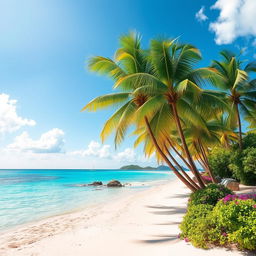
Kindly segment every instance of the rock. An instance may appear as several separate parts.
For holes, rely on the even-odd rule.
[[[104,184],[100,181],[96,181],[94,182],[93,182],[89,184],[76,184],[72,186],[80,187],[95,186],[101,186]]]
[[[100,186],[104,184],[100,181],[96,181],[87,185],[92,186]]]
[[[228,188],[233,191],[239,191],[240,190],[239,183],[234,181],[229,182],[226,186]]]
[[[236,181],[236,180],[229,178],[224,178],[226,179],[222,179],[221,183],[219,184],[221,184],[233,191],[238,191],[240,190],[239,186],[239,182]]]
[[[121,181],[120,183],[118,180],[113,180],[109,182],[108,182],[107,186],[110,187],[122,187]]]

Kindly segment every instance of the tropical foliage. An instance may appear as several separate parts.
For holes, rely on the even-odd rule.
[[[101,133],[102,142],[113,132],[116,147],[124,140],[129,127],[133,127],[133,134],[136,138],[134,143],[135,147],[143,143],[145,155],[149,156],[155,153],[158,162],[165,162],[179,179],[193,192],[206,186],[196,166],[196,160],[204,168],[214,183],[216,180],[209,165],[208,154],[216,146],[228,148],[238,141],[240,146],[242,136],[241,119],[245,118],[254,129],[256,120],[255,103],[256,90],[254,89],[255,81],[249,79],[250,72],[256,71],[255,63],[244,64],[235,56],[227,52],[222,52],[223,62],[214,61],[211,67],[197,67],[198,63],[202,58],[199,49],[189,44],[180,43],[177,39],[152,39],[148,49],[142,49],[141,44],[141,37],[134,32],[120,37],[120,47],[116,52],[113,59],[99,56],[92,57],[89,62],[89,69],[100,74],[110,77],[114,83],[113,87],[116,92],[95,98],[85,106],[83,110],[95,111],[101,109],[110,107],[115,108],[115,112],[106,122]],[[193,174],[194,180],[183,170],[184,164]],[[213,85],[221,89],[214,90],[206,89]],[[179,156],[179,162],[173,155]],[[179,165],[180,160],[183,164]]]
[[[227,247],[236,245],[240,249],[256,250],[256,232],[255,228],[256,224],[256,194],[235,195],[229,194],[220,200],[205,200],[205,194],[197,191],[191,197],[191,201],[189,205],[188,210],[180,226],[182,233],[180,236],[187,241],[190,241],[195,247],[208,248],[214,245],[223,246]],[[221,195],[210,187],[207,194],[210,198],[216,198]]]
[[[250,133],[244,137],[242,141],[243,143],[243,148],[241,151],[238,144],[234,144],[232,147],[228,148],[217,147],[212,150],[211,151],[208,157],[209,161],[209,165],[213,172],[216,177],[224,178],[233,178],[237,179],[241,183],[247,185],[256,185],[256,134]]]

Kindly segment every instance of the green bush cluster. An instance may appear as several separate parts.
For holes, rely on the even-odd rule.
[[[218,201],[220,199],[224,197],[229,194],[233,194],[233,192],[229,189],[221,185],[219,185],[211,183],[206,188],[198,190],[190,195],[189,204],[190,205],[197,205],[202,204],[215,205]]]
[[[256,249],[256,202],[251,199],[245,200],[241,200],[237,200],[226,203],[222,201],[218,202],[209,216],[212,220],[212,223],[214,223],[216,228],[218,228],[221,232],[225,232],[227,241],[229,243],[233,243],[237,244],[240,249],[247,249],[252,250]]]
[[[187,213],[186,213],[180,226],[181,232],[182,230],[181,238],[191,242],[194,246],[202,248],[208,248],[214,246],[226,246],[234,244],[240,249],[256,250],[256,200],[250,199],[237,199],[234,195],[232,200],[215,200],[217,188],[206,189],[201,189],[202,193],[195,192],[191,195]],[[208,195],[212,191],[211,199],[205,201],[204,192],[205,190]],[[206,202],[201,205],[200,202]],[[212,187],[211,183],[208,187]],[[226,196],[231,198],[233,196]],[[201,196],[204,199],[200,199]]]
[[[228,178],[232,177],[233,174],[231,168],[230,170],[229,166],[231,163],[232,150],[228,149],[222,148],[217,147],[212,150],[209,156],[209,165],[213,173],[216,177],[224,178]]]
[[[243,184],[248,185],[256,185],[256,134],[251,133],[244,137],[243,142],[243,150],[240,150],[236,143],[231,149],[219,148],[214,148],[211,152],[209,156],[209,165],[214,174],[215,175],[221,178],[235,178]]]

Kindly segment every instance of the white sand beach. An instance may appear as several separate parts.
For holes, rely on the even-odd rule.
[[[119,199],[114,202],[110,202],[92,207],[88,209],[77,212],[49,218],[36,223],[26,225],[0,235],[0,256],[82,256],[89,255],[98,256],[107,255],[116,256],[120,255],[125,256],[140,256],[144,255],[151,256],[168,256],[166,255],[177,256],[185,255],[194,256],[211,256],[215,255],[228,256],[245,255],[244,253],[221,248],[217,249],[205,250],[195,248],[191,245],[177,238],[179,231],[178,226],[185,212],[186,208],[187,199],[189,192],[177,179],[164,184],[155,186],[148,189]]]

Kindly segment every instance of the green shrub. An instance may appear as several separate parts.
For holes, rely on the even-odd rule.
[[[232,177],[232,172],[229,167],[229,166],[231,163],[231,159],[232,151],[224,148],[214,148],[210,153],[208,159],[209,161],[209,165],[215,176],[219,176],[221,178],[228,178]]]
[[[206,233],[208,229],[204,227],[208,227],[208,215],[212,213],[213,207],[214,206],[205,204],[201,204],[197,205],[193,205],[188,208],[188,211],[184,217],[182,222],[180,226],[181,232],[182,230],[181,238],[185,239],[189,239],[194,246],[203,248],[207,248],[207,237],[208,237]]]
[[[235,151],[231,159],[232,164],[229,165],[229,167],[233,172],[234,173],[234,177],[239,180],[242,184],[249,185],[255,185],[256,183],[256,148],[248,148],[240,152],[239,150]]]
[[[227,234],[227,238],[228,242],[237,244],[239,248],[252,250],[256,249],[256,205],[255,201],[251,199],[245,200],[238,200],[240,199],[225,203],[220,200],[213,210],[211,217],[212,221],[216,223],[215,225],[221,230],[222,230]]]
[[[240,150],[238,144],[234,144],[231,149],[219,148],[215,148],[210,152],[209,157],[209,165],[214,175],[223,178],[229,178],[231,177],[236,179],[243,184],[248,185],[255,185],[256,183],[256,134],[250,133],[243,138],[243,150]]]
[[[256,148],[256,134],[252,133],[248,133],[243,139],[243,149],[248,149],[246,148],[252,147]]]
[[[191,194],[189,201],[189,205],[195,205],[204,204],[215,205],[218,201],[220,199],[224,197],[229,194],[233,194],[233,192],[229,189],[221,185],[213,184],[209,184],[206,188],[198,190],[195,192]]]
[[[247,149],[243,151],[243,155],[242,159],[243,169],[245,174],[246,180],[246,184],[251,185],[255,185],[256,183],[256,148],[247,148]]]
[[[236,244],[241,249],[256,250],[256,204],[254,200],[250,199],[245,200],[235,199],[232,201],[227,201],[221,200],[214,206],[205,204],[193,205],[190,206],[180,226],[182,232],[181,237],[191,242],[195,247],[206,248],[213,245],[221,246],[222,245],[228,246],[230,244]]]

